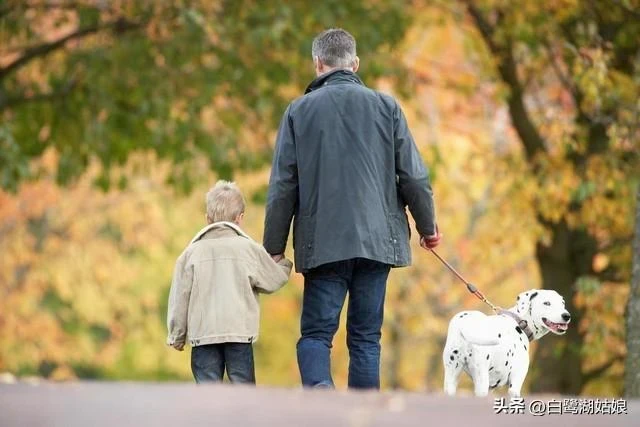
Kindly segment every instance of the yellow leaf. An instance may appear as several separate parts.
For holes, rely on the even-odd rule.
[[[607,255],[602,253],[597,253],[593,258],[592,263],[592,267],[595,272],[600,272],[604,270],[608,267],[609,263],[609,258]]]

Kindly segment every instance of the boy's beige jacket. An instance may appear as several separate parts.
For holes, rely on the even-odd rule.
[[[229,342],[252,343],[258,339],[260,313],[259,309],[258,292],[269,293],[276,291],[287,282],[292,266],[291,261],[284,259],[277,264],[265,250],[248,236],[234,223],[218,222],[203,228],[194,238],[177,260],[169,296],[167,325],[168,329],[167,344],[173,346],[187,342],[193,346]]]

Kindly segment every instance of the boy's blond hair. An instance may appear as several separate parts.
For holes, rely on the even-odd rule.
[[[242,193],[234,182],[220,180],[206,193],[206,210],[208,220],[212,223],[223,221],[234,222],[240,214],[244,213],[245,205],[244,199]]]

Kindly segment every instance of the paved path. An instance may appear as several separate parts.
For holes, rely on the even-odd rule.
[[[468,397],[448,398],[444,396],[414,393],[323,391],[305,391],[297,389],[253,388],[225,385],[196,386],[192,384],[120,383],[81,382],[60,384],[47,382],[38,384],[0,384],[0,426],[174,426],[279,426],[313,427],[428,426],[438,427],[477,426],[498,426],[519,427],[531,424],[549,426],[640,426],[640,400],[628,401],[628,415],[549,415],[538,417],[530,415],[496,415],[493,408],[494,398],[478,398]],[[553,396],[537,396],[547,402]]]

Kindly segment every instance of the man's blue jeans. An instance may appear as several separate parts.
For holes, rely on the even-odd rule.
[[[303,386],[314,387],[333,387],[330,365],[330,351],[334,335],[338,328],[341,311],[348,291],[349,297],[347,316],[347,344],[350,357],[348,383],[349,388],[379,388],[380,352],[380,343],[386,285],[390,269],[389,265],[366,259],[358,258],[321,265],[305,273],[303,304],[301,322],[301,336],[297,345],[297,356]]]

